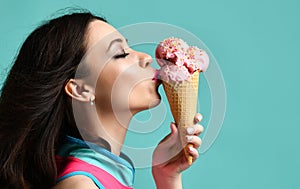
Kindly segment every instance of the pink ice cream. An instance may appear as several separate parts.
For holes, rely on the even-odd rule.
[[[209,64],[209,57],[205,51],[194,46],[189,47],[188,44],[181,39],[173,37],[171,37],[164,40],[157,46],[156,51],[156,59],[161,68],[158,73],[162,80],[166,82],[173,81],[177,83],[184,81],[188,81],[193,73],[197,71],[205,72]]]

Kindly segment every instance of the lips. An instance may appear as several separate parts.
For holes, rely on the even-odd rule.
[[[155,81],[160,80],[159,71],[160,70],[155,69],[155,70],[152,80],[154,80]]]
[[[158,88],[158,87],[162,82],[161,78],[160,80],[159,70],[155,69],[154,74],[152,80],[153,81],[154,81],[157,88]]]

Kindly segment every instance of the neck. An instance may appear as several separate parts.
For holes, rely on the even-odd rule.
[[[124,111],[120,112],[112,111],[107,111],[96,110],[96,107],[92,108],[89,106],[86,107],[84,106],[79,107],[80,112],[76,112],[78,120],[76,118],[77,127],[83,140],[89,141],[97,144],[103,147],[103,139],[108,142],[112,153],[119,156],[124,142],[129,124],[134,114]]]
[[[120,117],[121,113],[116,115],[118,115],[118,117],[112,112],[112,113],[98,114],[98,118],[100,122],[101,126],[101,131],[99,131],[98,136],[102,138],[107,141],[110,145],[111,149],[111,152],[116,155],[120,155],[121,150],[124,143],[127,131],[130,121],[132,117],[126,116],[121,116]]]

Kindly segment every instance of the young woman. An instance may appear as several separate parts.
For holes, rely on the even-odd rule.
[[[155,71],[150,65],[152,60],[150,56],[144,53],[135,51],[128,46],[125,38],[102,18],[87,12],[69,14],[53,19],[34,30],[24,42],[3,86],[0,101],[0,188],[53,188],[57,189],[66,188],[132,188],[134,173],[134,169],[128,157],[121,152],[129,122],[134,114],[157,105],[160,99],[157,89],[160,82],[152,79]],[[170,123],[171,133],[160,142],[153,154],[153,164],[152,171],[157,188],[181,188],[181,173],[189,167],[181,147],[176,124]],[[187,142],[192,143],[194,147],[189,151],[195,161],[198,157],[198,150],[202,140],[197,136],[203,131],[203,127],[197,123],[203,118],[198,113],[195,117],[195,125],[191,125],[187,133]]]

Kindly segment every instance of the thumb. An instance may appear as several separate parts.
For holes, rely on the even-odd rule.
[[[170,126],[171,132],[171,136],[172,138],[176,138],[178,134],[178,130],[176,124],[172,122],[171,122]]]

